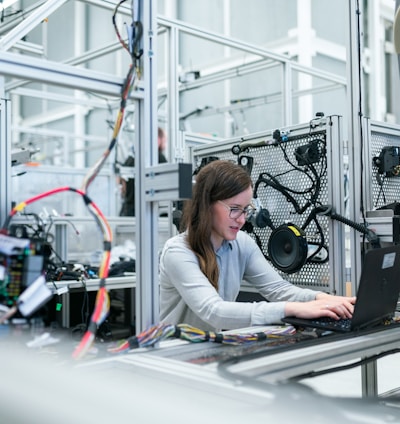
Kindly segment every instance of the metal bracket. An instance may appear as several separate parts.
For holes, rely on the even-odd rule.
[[[145,169],[145,177],[144,181],[145,193],[145,200],[151,202],[158,201],[188,199],[192,197],[192,164],[186,163],[175,163],[173,164],[162,164],[151,167]]]

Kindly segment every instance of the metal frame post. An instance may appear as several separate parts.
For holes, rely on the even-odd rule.
[[[5,98],[4,87],[4,78],[0,76],[0,194],[1,192],[0,201],[0,223],[3,223],[11,208],[11,181],[10,177],[11,173],[11,118],[10,100]]]
[[[360,17],[361,11],[357,0],[353,0],[349,2],[347,19],[349,33],[347,51],[347,87],[348,109],[348,123],[350,178],[350,215],[356,219],[359,217],[361,208],[360,193],[360,180],[362,173],[360,156],[362,156],[363,141],[362,114],[362,73],[360,60],[361,42],[360,29],[361,21]],[[358,233],[352,232],[350,235],[351,263],[350,277],[355,292],[358,284],[356,277],[361,275],[361,250]]]
[[[136,237],[136,248],[138,254],[136,260],[136,333],[159,321],[158,267],[158,262],[156,254],[158,250],[158,234],[157,230],[158,218],[158,203],[145,200],[145,190],[146,166],[152,166],[157,164],[157,112],[156,107],[157,103],[156,46],[157,29],[156,12],[156,4],[154,0],[149,1],[141,1],[139,9],[140,19],[143,25],[143,65],[144,99],[138,102],[137,125],[139,130],[136,134],[136,159],[135,164],[136,170],[135,189],[136,193],[135,204],[137,226]]]

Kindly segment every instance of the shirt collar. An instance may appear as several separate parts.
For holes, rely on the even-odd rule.
[[[216,253],[228,251],[226,250],[232,250],[232,243],[230,241],[224,240],[223,241],[219,249],[217,249]]]

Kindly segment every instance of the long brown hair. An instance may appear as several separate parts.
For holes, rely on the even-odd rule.
[[[215,254],[211,240],[211,226],[212,218],[211,205],[217,201],[228,199],[237,195],[252,186],[252,181],[250,176],[244,168],[232,162],[225,160],[216,160],[203,167],[196,176],[196,181],[194,185],[192,199],[185,204],[182,222],[184,228],[188,230],[188,242],[190,247],[197,256],[199,260],[200,268],[214,287],[218,290],[218,286],[219,272]]]

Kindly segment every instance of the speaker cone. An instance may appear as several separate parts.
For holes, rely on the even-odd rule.
[[[270,259],[276,268],[286,273],[293,273],[299,271],[305,263],[307,259],[308,249],[307,241],[304,232],[300,228],[293,224],[283,224],[272,232],[268,242],[268,253]]]

